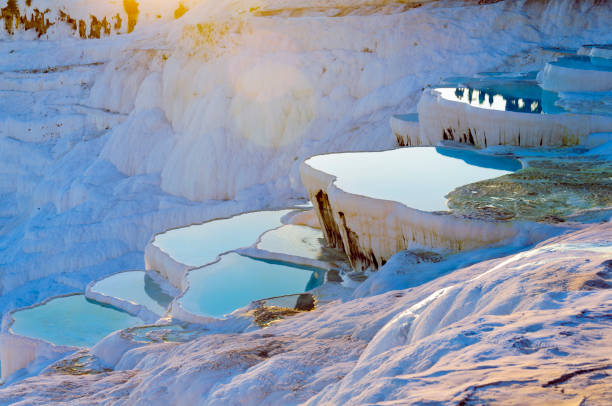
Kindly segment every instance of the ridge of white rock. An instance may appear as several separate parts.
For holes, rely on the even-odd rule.
[[[1,376],[3,380],[17,380],[29,376],[34,375],[41,371],[44,367],[76,351],[77,347],[58,346],[42,340],[16,335],[9,333],[2,333],[0,336],[0,348]],[[20,376],[16,376],[18,371]]]
[[[589,54],[591,57],[598,58],[612,59],[612,44],[606,44],[608,45],[593,46],[590,51]]]

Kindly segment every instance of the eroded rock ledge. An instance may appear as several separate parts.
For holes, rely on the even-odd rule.
[[[380,268],[395,253],[402,250],[427,247],[453,251],[459,251],[494,244],[517,235],[520,228],[515,222],[487,221],[460,217],[447,212],[428,212],[412,208],[398,202],[373,198],[345,192],[335,185],[336,177],[314,168],[306,160],[300,167],[302,180],[309,194],[326,239],[331,246],[345,251],[354,269]]]

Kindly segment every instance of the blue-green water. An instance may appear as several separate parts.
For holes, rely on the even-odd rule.
[[[470,150],[428,147],[414,147],[378,152],[341,153],[315,156],[306,161],[312,167],[337,177],[336,185],[346,192],[375,198],[400,202],[410,207],[425,211],[433,211],[448,210],[445,195],[456,188],[467,184],[508,174],[522,167],[518,161],[507,157],[489,157]]]
[[[109,334],[117,330],[143,324],[142,320],[112,307],[103,305],[87,300],[84,295],[74,295],[53,299],[43,305],[15,312],[13,316],[14,322],[11,328],[15,334],[45,340],[58,345],[85,347],[92,346]]]
[[[235,253],[231,253],[223,256],[219,262],[192,271],[188,273],[189,288],[185,295],[179,300],[183,308],[191,313],[211,317],[221,317],[256,300],[271,297],[305,292],[322,284],[324,280],[324,273],[314,268],[294,266],[276,262],[252,259]]]
[[[268,231],[261,237],[261,241],[257,244],[257,248],[266,251],[316,260],[323,259],[325,255],[324,248],[324,237],[321,230],[306,226],[296,225],[285,225],[280,228]]]
[[[485,155],[476,151],[465,149],[446,148],[442,147],[436,147],[436,152],[445,156],[462,160],[469,165],[503,171],[514,172],[522,168],[521,162],[515,158],[504,156]]]
[[[293,210],[281,210],[277,211],[265,211],[242,214],[231,218],[216,220],[201,224],[171,230],[156,236],[153,244],[179,262],[193,267],[202,266],[215,260],[219,254],[240,248],[252,245],[263,232],[281,225],[281,218]]]
[[[118,273],[98,282],[92,286],[92,291],[96,292],[144,306],[158,315],[163,316],[166,312],[167,307],[173,298],[164,292],[158,284],[143,271],[133,271],[129,272]]]
[[[411,122],[418,122],[418,114],[416,113],[412,113],[410,114],[397,114],[393,116],[395,118],[402,121]]]

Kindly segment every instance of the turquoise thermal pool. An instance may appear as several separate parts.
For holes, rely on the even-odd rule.
[[[341,253],[326,246],[323,234],[321,230],[306,226],[294,225],[289,224],[267,232],[263,234],[260,241],[256,247],[261,250],[291,256],[323,261],[341,261],[345,259]]]
[[[231,218],[215,220],[203,224],[193,225],[171,230],[157,235],[152,243],[177,261],[192,267],[202,266],[212,262],[222,253],[252,245],[263,232],[282,225],[281,218],[294,210],[280,210],[278,211],[265,211],[242,214]]]
[[[414,147],[378,152],[339,153],[315,156],[307,160],[306,165],[336,177],[335,185],[346,192],[381,199],[400,202],[409,207],[425,211],[437,211],[448,210],[445,195],[460,186],[508,174],[521,168],[520,162],[514,158],[491,156],[487,156],[471,150],[434,147]]]
[[[322,284],[324,280],[324,272],[314,268],[289,265],[272,261],[257,260],[234,253],[221,256],[221,260],[213,264],[192,271],[188,273],[189,288],[183,297],[179,299],[183,308],[190,313],[210,317],[221,317],[256,300],[272,297],[305,292]]]
[[[81,294],[53,299],[42,305],[18,311],[13,314],[14,322],[11,329],[15,334],[33,338],[42,339],[57,345],[84,347],[90,347],[112,332],[134,326],[143,324],[142,320],[112,307],[103,305],[88,300]]]
[[[116,274],[97,282],[91,287],[91,291],[134,303],[142,305],[158,315],[163,316],[173,297],[164,292],[160,286],[144,271],[130,271]]]
[[[476,81],[455,86],[443,86],[434,89],[445,99],[451,101],[468,104],[474,107],[493,110],[537,114],[556,114],[566,112],[555,104],[559,96],[553,92],[543,90],[536,82],[516,80],[492,80],[490,81]]]

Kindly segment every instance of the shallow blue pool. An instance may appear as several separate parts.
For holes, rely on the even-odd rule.
[[[289,224],[269,231],[262,235],[260,240],[256,246],[257,249],[280,255],[279,259],[291,262],[292,258],[287,258],[286,256],[302,258],[303,259],[337,263],[338,262],[344,262],[346,258],[343,251],[329,248],[326,244],[322,231],[308,226]],[[250,253],[247,255],[257,257],[257,254]]]
[[[90,347],[112,332],[134,326],[144,324],[141,320],[115,308],[87,300],[84,295],[74,295],[53,299],[43,305],[19,311],[13,313],[14,322],[11,329],[15,334],[45,340],[58,345],[85,347]]]
[[[293,210],[280,210],[278,211],[263,211],[243,214],[230,218],[215,220],[206,223],[170,230],[155,237],[153,244],[169,255],[175,260],[192,267],[202,266],[212,262],[222,253],[254,244],[260,235],[266,231],[281,226],[281,218]]]
[[[192,271],[188,274],[189,288],[185,295],[179,300],[184,309],[191,313],[211,317],[221,317],[249,304],[255,300],[278,296],[305,292],[322,284],[324,280],[324,272],[310,267],[293,266],[278,262],[253,259],[235,253],[231,253],[223,256],[219,262]]]
[[[472,150],[428,147],[414,147],[378,152],[340,153],[315,156],[305,162],[312,167],[337,177],[335,184],[345,192],[381,199],[400,202],[410,207],[425,211],[435,211],[448,210],[445,196],[454,189],[467,184],[508,174],[521,168],[520,162],[514,158],[484,155]]]
[[[412,113],[410,114],[397,114],[393,116],[395,118],[402,121],[411,122],[418,122],[418,114],[416,113]]]
[[[115,274],[96,283],[92,286],[91,290],[109,296],[142,305],[160,316],[164,315],[169,304],[173,298],[162,290],[160,286],[144,271],[132,271]]]

